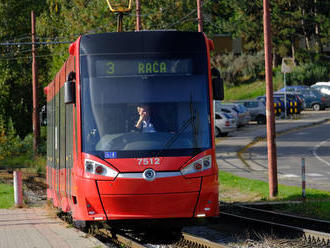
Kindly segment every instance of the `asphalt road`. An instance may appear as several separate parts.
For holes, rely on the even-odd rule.
[[[277,137],[276,141],[277,147],[277,157],[278,175],[280,183],[297,186],[301,185],[301,170],[302,158],[305,158],[306,170],[306,181],[307,187],[326,190],[330,191],[330,127],[330,123],[329,122],[309,128],[303,129],[299,131],[293,132]],[[248,163],[257,171],[267,171],[267,146],[266,142],[259,142],[247,150],[245,154]]]

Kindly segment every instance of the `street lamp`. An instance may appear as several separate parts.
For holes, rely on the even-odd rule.
[[[112,12],[116,12],[118,13],[117,26],[117,32],[122,32],[122,21],[124,13],[127,12],[131,11],[132,7],[132,0],[106,0],[110,9]]]

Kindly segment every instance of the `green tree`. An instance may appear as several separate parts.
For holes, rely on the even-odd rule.
[[[31,46],[23,45],[19,46],[17,45],[13,46],[3,45],[0,48],[0,98],[0,113],[6,121],[12,119],[14,127],[20,136],[24,136],[32,130],[32,125],[31,116],[32,108],[31,71],[31,60],[30,56],[31,50]],[[0,1],[0,41],[11,42],[23,42],[30,41],[31,25],[30,16],[31,10],[35,10],[36,14],[42,12],[45,5],[45,0],[35,0],[21,1],[8,0],[4,1]]]

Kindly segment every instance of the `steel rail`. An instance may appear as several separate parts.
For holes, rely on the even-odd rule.
[[[330,232],[330,221],[318,219],[316,219],[308,217],[299,216],[286,213],[284,213],[268,210],[257,208],[247,206],[239,205],[237,206],[238,208],[249,210],[256,212],[268,214],[273,216],[276,217],[290,218],[292,220],[302,221],[310,225],[318,225],[327,227],[329,227],[324,229],[326,229],[325,232]]]
[[[174,244],[173,243],[173,247],[187,247],[194,248],[192,247],[213,248],[228,248],[228,246],[225,246],[221,244],[213,242],[204,238],[195,236],[191,234],[186,233],[182,233],[182,239],[178,242]],[[131,238],[124,234],[118,234],[113,235],[109,230],[105,229],[99,229],[99,232],[103,234],[107,237],[111,238],[111,241],[118,244],[123,245],[126,247],[135,248],[141,248],[150,247],[150,245],[144,245]]]
[[[186,233],[183,232],[182,234],[183,238],[177,245],[182,245],[182,247],[193,247],[214,248],[228,248],[228,246],[225,246],[221,244],[213,242],[209,240]]]
[[[124,247],[135,248],[143,248],[148,247],[144,245],[139,243],[131,238],[125,235],[120,234],[116,233],[114,236],[109,230],[105,229],[99,229],[99,233],[100,232],[111,239],[112,242],[122,245],[124,245]]]
[[[271,221],[267,221],[259,219],[248,217],[243,216],[222,211],[221,215],[239,219],[251,222],[255,222],[269,225],[273,227],[277,227],[282,229],[286,229],[300,233],[302,233],[306,241],[317,243],[321,243],[325,245],[326,246],[330,246],[330,233],[320,232],[308,229],[292,226]]]

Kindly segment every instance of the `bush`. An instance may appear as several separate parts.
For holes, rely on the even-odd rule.
[[[21,142],[20,137],[16,134],[15,129],[14,129],[12,120],[10,118],[7,125],[5,125],[5,121],[3,119],[1,115],[0,117],[0,160],[3,159],[10,157],[15,156],[19,154],[21,150]]]
[[[295,68],[292,73],[287,74],[287,84],[290,85],[311,85],[319,81],[329,81],[330,77],[330,63],[322,63],[317,64],[309,63],[308,64],[304,64],[296,67]]]
[[[264,70],[264,52],[260,52],[254,55],[248,54],[244,54],[237,56],[232,53],[223,54],[213,57],[211,62],[213,66],[219,69],[224,80],[226,85],[230,87],[231,86],[236,86],[245,81],[257,79]]]
[[[0,158],[1,166],[5,167],[18,168],[27,167],[34,168],[37,172],[41,173],[45,171],[45,166],[46,162],[44,156],[46,152],[46,128],[41,130],[41,137],[40,141],[39,152],[40,156],[35,157],[33,151],[33,135],[29,134],[22,140],[16,133],[15,129],[14,129],[12,120],[10,118],[6,126],[4,119],[0,115]]]

